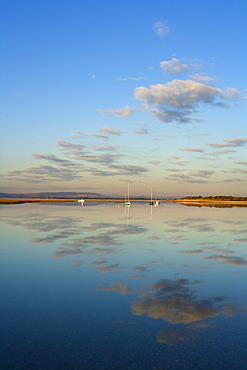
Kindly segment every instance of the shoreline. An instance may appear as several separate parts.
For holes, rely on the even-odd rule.
[[[227,205],[247,205],[247,201],[243,200],[219,200],[211,199],[213,200],[203,199],[168,199],[170,200],[164,199],[166,200],[157,200],[161,203],[178,203],[186,205],[187,204],[214,205],[224,204]],[[30,198],[24,199],[26,198],[0,198],[0,205],[24,204],[27,203],[62,203],[60,202],[73,203],[78,202],[78,199],[38,199]],[[120,204],[126,202],[121,199],[110,199],[106,198],[104,199],[91,198],[89,199],[85,199],[85,203],[90,202],[112,202]],[[138,203],[138,202],[142,203],[146,202],[149,203],[151,199],[131,199],[131,203]]]

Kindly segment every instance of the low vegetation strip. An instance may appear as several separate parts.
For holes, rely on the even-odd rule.
[[[64,202],[74,202],[77,200],[71,199],[73,200],[64,199],[58,200],[60,199],[0,199],[0,204],[16,204],[33,203],[47,203]]]
[[[216,201],[237,201],[247,201],[247,197],[242,197],[224,196],[210,196],[206,197],[198,196],[189,196],[179,199],[179,201]]]

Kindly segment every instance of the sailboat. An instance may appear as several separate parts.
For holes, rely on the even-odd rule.
[[[154,203],[152,199],[152,187],[151,189],[151,195],[149,204],[151,205],[155,204]]]
[[[131,207],[130,197],[129,190],[129,182],[128,185],[128,196],[126,201],[126,193],[125,196],[125,202],[123,204],[124,207]]]

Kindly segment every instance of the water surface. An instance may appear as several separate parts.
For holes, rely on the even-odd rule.
[[[88,203],[84,205],[62,204],[30,204],[1,206],[1,329],[2,335],[1,348],[2,368],[7,369],[239,369],[247,367],[247,291],[246,287],[247,267],[247,235],[246,224],[247,208],[226,208],[188,207],[177,204],[162,204],[158,207],[135,203],[131,208],[125,208],[114,203]]]

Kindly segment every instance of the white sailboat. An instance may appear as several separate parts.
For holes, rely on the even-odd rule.
[[[85,201],[83,198],[81,199],[79,199],[78,202],[79,204],[84,205]]]
[[[126,201],[126,195],[125,198],[125,202],[123,204],[124,207],[131,207],[130,197],[129,186],[129,182],[128,185],[128,196]]]

